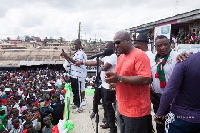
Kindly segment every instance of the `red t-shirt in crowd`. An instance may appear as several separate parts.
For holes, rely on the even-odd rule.
[[[145,116],[150,114],[150,109],[151,105],[150,98],[150,94],[149,85],[134,85],[127,83],[121,82],[117,82],[116,85],[116,95],[118,103],[118,109],[121,114],[127,117],[140,117]],[[146,53],[139,49],[135,48],[135,49],[131,51],[127,56],[123,54],[119,56],[115,70],[119,76],[136,76],[147,77],[151,78],[151,74],[150,61],[146,54]]]

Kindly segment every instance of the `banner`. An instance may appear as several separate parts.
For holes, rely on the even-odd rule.
[[[177,48],[177,52],[181,53],[184,52],[188,53],[192,52],[195,53],[200,52],[200,45],[198,44],[179,44]]]
[[[169,39],[170,39],[171,31],[171,24],[165,24],[167,25],[163,25],[161,26],[155,27],[154,37],[154,41],[155,39],[158,35],[164,35]]]

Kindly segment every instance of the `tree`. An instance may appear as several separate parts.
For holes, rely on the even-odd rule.
[[[29,41],[30,40],[30,36],[26,35],[25,36],[25,41]]]
[[[59,38],[60,46],[63,41],[63,38],[61,37]]]
[[[18,35],[16,39],[18,40],[21,40],[21,37],[19,36]]]
[[[43,42],[43,43],[46,47],[48,40],[47,42],[47,38],[46,36]]]

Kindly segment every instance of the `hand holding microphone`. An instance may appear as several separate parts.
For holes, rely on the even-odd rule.
[[[60,55],[62,58],[66,58],[64,56],[65,53],[63,48],[62,51]]]
[[[68,54],[64,52],[64,49],[62,49],[62,53],[60,55],[61,57],[67,59],[67,61],[70,57],[67,55]]]

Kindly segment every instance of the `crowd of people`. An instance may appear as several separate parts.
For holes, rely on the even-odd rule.
[[[94,87],[98,87],[95,92],[93,104],[93,111],[90,117],[94,118],[98,111],[98,105],[101,94],[104,110],[104,117],[102,121],[106,124],[100,126],[104,129],[109,128],[111,133],[117,133],[117,125],[119,128],[120,133],[151,133],[155,131],[158,133],[163,133],[167,131],[170,133],[179,132],[200,132],[199,109],[200,107],[198,94],[199,90],[199,58],[199,53],[189,56],[186,54],[180,54],[171,49],[170,41],[166,36],[162,35],[156,37],[155,41],[156,55],[148,50],[148,38],[145,34],[140,34],[132,41],[130,34],[126,31],[118,31],[114,37],[114,41],[107,42],[105,46],[101,50],[110,49],[113,51],[110,55],[102,56],[98,62],[95,60],[87,60],[87,57],[82,48],[80,39],[75,40],[74,46],[76,51],[71,57],[63,50],[60,56],[64,58],[70,69],[65,68],[66,71],[60,70],[58,71],[47,68],[43,69],[33,69],[10,71],[2,71],[0,79],[0,94],[1,98],[0,113],[0,127],[2,132],[20,133],[24,130],[31,133],[35,133],[39,132],[46,133],[51,133],[53,126],[58,124],[59,120],[63,117],[64,102],[63,90],[66,82],[71,82],[73,97],[73,103],[72,108],[79,113],[83,112],[82,106],[86,105],[85,96],[85,83],[87,75],[87,66],[100,66],[100,70],[97,74],[97,80],[101,78],[101,85],[96,82],[91,83]],[[156,129],[153,129],[151,111],[151,104],[153,104],[153,109],[155,114],[154,118],[156,123]],[[170,121],[165,119],[169,114],[174,118]],[[182,59],[186,60],[181,63],[177,63],[177,59]],[[70,75],[66,72],[70,71]]]
[[[172,35],[172,43],[177,44],[177,43],[180,44],[200,44],[200,33],[197,29],[197,32],[188,31],[184,31],[184,29],[182,32],[177,35]]]
[[[24,70],[20,69],[13,71],[1,71],[0,74],[0,132],[11,133],[25,133],[23,132],[32,133],[39,133],[37,132],[46,133],[52,133],[52,127],[58,124],[59,120],[63,118],[63,114],[64,104],[63,102],[64,98],[62,91],[65,85],[65,81],[69,78],[66,72],[64,71],[55,70],[47,68],[40,68],[35,69],[30,69]]]

